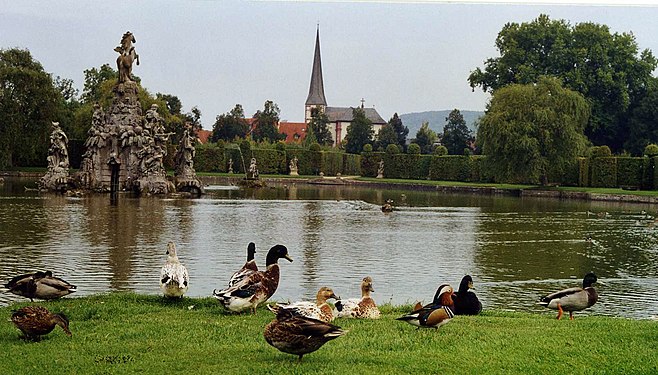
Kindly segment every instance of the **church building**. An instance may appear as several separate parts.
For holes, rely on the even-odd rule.
[[[337,146],[343,141],[347,133],[347,130],[353,120],[353,111],[354,107],[328,107],[324,92],[321,59],[319,37],[319,28],[316,33],[316,37],[315,50],[309,92],[305,105],[305,123],[308,124],[311,119],[311,109],[317,108],[325,113],[329,120],[328,128],[334,141],[333,145]],[[364,108],[362,99],[361,109],[362,107],[367,118],[372,122],[374,133],[376,134],[380,131],[381,127],[387,123],[378,113],[374,108]]]

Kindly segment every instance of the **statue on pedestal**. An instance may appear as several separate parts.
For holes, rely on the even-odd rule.
[[[252,157],[251,159],[249,168],[247,172],[247,178],[250,179],[257,179],[259,178],[259,174],[256,163],[256,158]]]
[[[382,160],[380,160],[378,169],[378,173],[376,178],[382,179],[383,177],[384,179],[384,161]]]
[[[230,158],[228,164],[228,172],[229,174],[233,174],[234,173],[233,168],[233,162],[232,158]]]
[[[139,64],[139,56],[131,44],[136,42],[133,34],[128,30],[123,36],[119,45],[114,50],[120,54],[116,61],[119,74],[119,83],[131,82],[132,65],[134,60],[138,66]]]
[[[298,176],[298,158],[295,156],[294,158],[290,160],[290,166],[289,164],[290,171],[290,175],[293,176]]]
[[[52,131],[50,137],[51,144],[49,148],[47,157],[48,169],[46,174],[39,180],[38,184],[41,189],[48,190],[55,190],[62,191],[68,189],[69,170],[69,162],[67,146],[68,144],[68,138],[59,125],[59,122],[52,122]]]

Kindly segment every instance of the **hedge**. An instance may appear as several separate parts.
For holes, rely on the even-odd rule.
[[[470,157],[461,155],[453,155],[439,156],[433,155],[431,161],[429,169],[429,179],[434,180],[461,181],[473,181],[472,161]]]
[[[368,177],[376,177],[379,167],[379,163],[383,158],[385,154],[384,152],[363,152],[361,155],[361,176]]]
[[[194,167],[197,172],[222,172],[226,170],[224,166],[224,148],[212,143],[199,145],[196,146],[196,154],[194,160]]]
[[[361,155],[345,153],[343,153],[343,170],[342,174],[352,176],[361,176]]]
[[[590,160],[591,169],[591,187],[604,187],[613,188],[618,187],[617,178],[617,157],[597,157]]]
[[[642,187],[643,183],[644,165],[644,158],[634,157],[617,157],[617,181],[619,187],[630,187],[638,189]]]

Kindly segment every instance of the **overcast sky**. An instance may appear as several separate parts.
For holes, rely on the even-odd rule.
[[[325,93],[329,106],[357,106],[364,97],[366,107],[375,107],[386,121],[394,114],[457,108],[461,110],[484,110],[489,97],[480,90],[472,91],[467,82],[468,74],[490,57],[499,56],[493,44],[497,35],[506,22],[530,22],[542,13],[574,24],[588,21],[608,25],[612,32],[633,32],[640,49],[649,49],[658,56],[658,6],[634,6],[554,4],[535,6],[524,4],[486,4],[470,2],[383,2],[359,1],[326,2],[148,1],[43,1],[0,0],[0,48],[25,47],[53,75],[72,79],[81,91],[83,83],[83,70],[109,63],[114,69],[117,53],[113,50],[126,30],[132,31],[137,41],[134,45],[140,56],[141,65],[132,69],[149,91],[176,95],[182,100],[184,112],[196,106],[201,110],[204,129],[211,129],[217,115],[231,110],[237,102],[242,104],[248,118],[269,99],[278,104],[283,120],[302,122],[312,66],[316,27],[319,21]]]

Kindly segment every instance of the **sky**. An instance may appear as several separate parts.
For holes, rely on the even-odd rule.
[[[640,50],[648,49],[658,56],[658,9],[650,0],[622,1],[595,2],[583,0],[579,4],[557,0],[533,6],[526,2],[425,0],[416,2],[348,1],[168,1],[30,1],[0,0],[0,49],[27,48],[49,73],[73,80],[81,93],[84,81],[84,70],[108,64],[115,68],[117,53],[113,50],[128,29],[134,34],[141,65],[132,68],[150,92],[176,95],[182,102],[185,113],[195,106],[201,110],[203,128],[210,130],[217,115],[227,112],[240,103],[249,118],[270,99],[280,107],[282,120],[302,123],[312,67],[316,29],[319,24],[325,95],[329,106],[358,106],[364,98],[366,107],[374,107],[386,121],[394,114],[451,109],[483,111],[490,97],[479,89],[473,91],[466,79],[476,67],[483,68],[485,59],[499,56],[494,44],[498,33],[507,22],[530,22],[543,13],[554,19],[563,19],[574,25],[585,21],[608,25],[612,32],[633,32]]]

